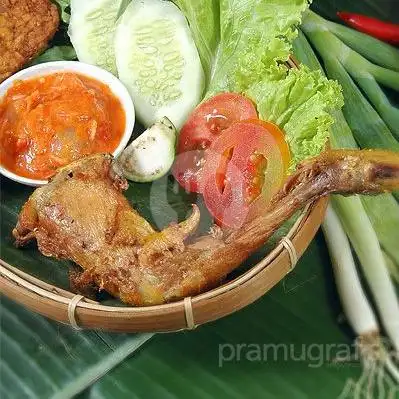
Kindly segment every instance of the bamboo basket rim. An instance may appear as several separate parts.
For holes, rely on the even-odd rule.
[[[316,202],[307,205],[301,212],[294,224],[286,235],[263,259],[235,278],[218,287],[197,295],[177,301],[165,304],[141,307],[121,306],[109,306],[83,297],[41,280],[23,271],[0,258],[0,292],[31,309],[53,319],[70,324],[76,328],[78,324],[83,327],[107,329],[113,331],[178,331],[184,329],[192,329],[199,325],[231,313],[249,304],[261,296],[277,283],[295,267],[296,262],[302,253],[307,247],[320,226],[327,204],[327,198],[322,198]],[[265,270],[271,267],[280,257],[283,261],[278,269],[278,277],[265,281],[264,286],[258,288],[255,294],[247,292],[248,298],[240,298],[239,294],[243,292],[243,288],[253,283],[260,274],[264,274]],[[120,324],[112,325],[112,319],[127,317],[127,320],[136,316],[144,317],[149,315],[154,325],[148,324],[142,326],[136,323],[125,328]],[[194,311],[209,304],[216,307],[215,314],[203,315],[201,320],[194,316]],[[224,297],[229,298],[231,307],[227,309],[214,301]],[[308,237],[303,237],[303,228],[310,220],[314,221]],[[287,63],[291,68],[298,68],[298,62],[292,56]],[[168,315],[176,315],[176,320],[169,324],[164,320],[159,322]],[[303,245],[295,244],[295,239],[301,239]],[[241,302],[238,306],[234,306],[234,300]],[[71,319],[71,304],[73,309]]]
[[[16,267],[11,265],[0,258],[0,274],[21,286],[40,295],[61,303],[69,304],[76,294],[45,282],[27,273],[23,272]],[[269,265],[284,249],[287,250],[281,242],[260,261],[236,278],[222,285],[198,295],[190,297],[192,301],[199,301],[213,298],[227,291],[229,291],[246,282],[258,274],[261,270]],[[163,310],[168,307],[172,307],[176,304],[181,304],[184,300],[177,301],[160,305],[143,306],[139,307],[129,306],[111,306],[102,304],[85,297],[76,306],[94,310],[99,310],[107,312],[117,312],[123,310],[126,312],[142,312],[150,310]],[[284,238],[291,240],[300,230],[303,223],[309,216],[311,212],[311,203],[303,210],[290,230]],[[291,264],[292,269],[296,266]]]
[[[160,332],[165,331],[177,331],[194,328],[200,325],[232,313],[259,298],[294,268],[288,251],[281,241],[266,257],[236,278],[220,286],[201,294],[171,303],[144,307],[109,306],[84,298],[76,304],[75,310],[78,321],[83,314],[93,314],[95,320],[86,321],[82,320],[78,323],[81,327],[98,328],[113,331],[135,332],[142,331]],[[0,291],[11,299],[24,305],[33,310],[53,319],[69,324],[74,325],[68,316],[68,308],[76,295],[71,292],[45,282],[33,276],[28,274],[0,259]],[[289,239],[299,256],[305,250],[320,226],[328,202],[328,198],[323,198],[314,203],[310,204],[303,210],[293,226],[285,237]],[[269,269],[282,256],[282,262],[277,266],[279,277],[268,280],[266,285],[252,298],[242,298],[243,304],[236,307],[234,301],[240,299],[241,291],[244,286],[251,286],[258,276]],[[194,316],[194,310],[198,310],[209,303],[220,301],[222,297],[233,298],[233,304],[224,308],[218,305],[216,313],[207,315],[200,320]],[[146,324],[140,327],[135,321],[133,326],[122,327],[119,322],[133,321],[137,316],[150,318],[150,325]],[[180,316],[170,324],[163,322],[158,326],[159,318],[165,318],[177,312]],[[51,311],[41,309],[42,301],[46,302],[51,307]],[[303,231],[304,227],[310,224],[314,225],[306,235]],[[303,240],[302,246],[294,244],[296,240]],[[112,325],[115,318],[120,319],[116,325]],[[191,324],[188,319],[190,315],[193,319]],[[187,310],[187,299],[189,299],[189,306]]]

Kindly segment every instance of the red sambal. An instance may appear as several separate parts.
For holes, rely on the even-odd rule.
[[[88,154],[99,152],[113,152],[120,142],[125,130],[126,116],[121,103],[108,86],[99,81],[80,74],[69,72],[67,73],[57,73],[23,81],[17,81],[8,91],[0,102],[0,163],[7,169],[21,176],[36,179],[47,179],[55,173],[56,169]]]

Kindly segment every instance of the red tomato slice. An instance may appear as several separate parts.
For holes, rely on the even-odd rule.
[[[290,152],[283,133],[276,125],[258,120],[250,120],[235,123],[215,140],[207,151],[206,161],[203,176],[205,184],[203,193],[206,206],[219,225],[236,229],[240,228],[244,222],[262,213],[283,183],[290,160]]]
[[[177,157],[173,169],[173,175],[183,188],[191,192],[202,192],[201,174],[205,161],[205,151],[220,134],[221,132],[229,127],[235,122],[255,118],[257,118],[257,114],[256,109],[252,101],[240,94],[232,93],[221,93],[200,104],[193,112],[190,117],[182,128],[180,132],[177,150]]]

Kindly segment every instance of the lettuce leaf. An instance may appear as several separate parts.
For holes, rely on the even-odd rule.
[[[247,88],[270,75],[273,78],[284,72],[280,64],[288,60],[291,50],[291,43],[297,35],[295,25],[300,23],[302,13],[308,6],[307,0],[220,0],[221,40],[214,68],[214,72],[208,94],[224,91],[232,91],[245,92]]]
[[[174,0],[188,18],[205,70],[211,70],[208,87],[205,98],[227,91],[244,93],[256,102],[260,119],[274,122],[285,132],[292,156],[292,169],[303,159],[319,154],[324,148],[329,135],[329,130],[334,121],[330,112],[343,106],[343,99],[340,86],[334,81],[330,81],[318,71],[312,71],[302,65],[299,70],[290,68],[285,64],[292,52],[292,43],[298,34],[297,27],[300,23],[302,14],[310,3],[306,0],[200,0],[194,2],[188,0]],[[219,17],[220,36],[209,28],[210,21],[214,21]],[[213,60],[212,68],[208,68],[210,60]]]
[[[283,79],[265,79],[255,84],[246,91],[247,95],[253,99],[257,105],[260,118],[276,123],[286,133],[286,139],[290,147],[292,158],[292,168],[302,160],[320,153],[323,149],[329,136],[329,130],[334,121],[330,112],[343,106],[343,99],[340,86],[337,82],[328,80],[320,71],[312,71],[302,64],[300,69],[293,69],[287,70],[286,75]]]
[[[174,0],[174,2],[184,14],[188,20],[191,31],[202,62],[203,68],[209,82],[211,75],[212,67],[220,37],[220,28],[219,24],[220,20],[219,11],[219,0],[200,0],[196,1],[188,0]]]

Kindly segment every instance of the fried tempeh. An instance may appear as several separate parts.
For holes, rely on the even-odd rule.
[[[35,190],[21,211],[17,225],[13,232],[17,245],[23,245],[35,238],[43,255],[72,260],[84,269],[75,286],[93,284],[131,305],[144,305],[159,304],[197,294],[217,285],[252,253],[262,246],[278,227],[296,211],[312,201],[331,193],[353,194],[357,193],[372,194],[399,189],[399,154],[385,151],[366,151],[344,150],[326,152],[303,163],[289,179],[263,215],[246,224],[239,230],[219,236],[207,235],[188,243],[190,234],[197,228],[200,216],[196,205],[189,219],[179,224],[169,226],[161,232],[156,232],[130,205],[122,193],[127,187],[127,181],[111,172],[112,157],[105,155],[95,155],[87,157],[61,169],[49,184]]]
[[[59,14],[56,5],[51,3],[50,0],[0,0],[0,83],[16,71],[22,67],[35,56],[47,47],[49,40],[53,37],[59,26]]]

